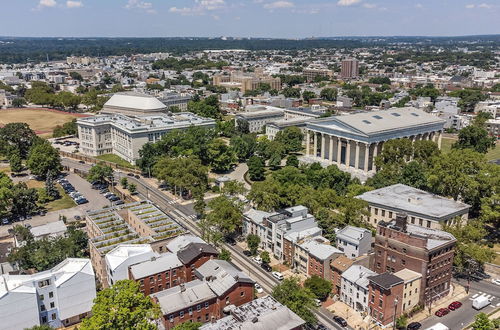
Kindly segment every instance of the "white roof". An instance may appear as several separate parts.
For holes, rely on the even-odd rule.
[[[179,259],[176,254],[170,253],[166,253],[159,256],[161,257],[151,259],[134,265],[130,266],[130,271],[135,279],[143,278],[151,275],[166,271],[167,270],[179,267],[183,265]]]
[[[368,229],[364,228],[361,228],[348,225],[342,229],[337,232],[336,237],[354,244],[359,244],[360,240],[368,235],[371,237],[371,233]]]
[[[309,240],[299,245],[304,249],[309,252],[308,253],[321,260],[325,260],[334,254],[343,254],[343,252],[327,243],[326,239],[322,237],[318,237]]]
[[[271,213],[263,211],[257,210],[252,208],[245,212],[244,211],[244,216],[256,223],[258,224],[262,223],[263,219],[271,215]]]
[[[56,236],[66,232],[66,226],[64,222],[62,221],[54,221],[56,222],[51,222],[43,225],[37,226],[31,228],[30,231],[35,238],[37,237],[49,235]]]
[[[154,252],[149,244],[121,244],[112,249],[109,253],[107,253],[105,257],[107,263],[110,268],[110,270],[114,270],[127,260],[132,257],[144,254],[150,254],[154,253]]]
[[[341,277],[351,282],[356,284],[361,287],[367,289],[369,284],[368,277],[373,276],[378,274],[363,266],[359,265],[353,265],[342,273]]]
[[[162,110],[166,108],[165,104],[159,101],[156,97],[144,94],[127,92],[114,94],[104,105],[104,107],[116,107],[125,108],[136,109],[144,111],[158,111]]]
[[[396,184],[364,193],[355,197],[371,203],[381,205],[405,212],[424,215],[431,218],[439,219],[445,217],[451,217],[467,213],[470,206],[464,203],[456,201],[402,184]]]
[[[228,262],[223,260],[218,260],[210,259],[201,266],[196,269],[196,274],[199,274],[208,284],[211,289],[220,297],[237,283],[240,282],[253,283],[253,280],[244,273],[236,268]]]
[[[172,252],[175,253],[182,249],[191,243],[206,243],[204,240],[197,236],[191,235],[182,235],[177,237],[171,241],[167,244],[167,249]]]

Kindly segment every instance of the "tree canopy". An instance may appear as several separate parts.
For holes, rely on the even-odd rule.
[[[309,325],[314,325],[318,322],[314,313],[316,308],[315,299],[316,297],[310,289],[302,287],[299,283],[298,278],[285,278],[279,285],[275,286],[272,292],[272,296],[278,301],[289,308],[300,317]]]

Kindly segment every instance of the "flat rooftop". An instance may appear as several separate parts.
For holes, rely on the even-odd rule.
[[[408,186],[401,184],[397,184],[367,192],[355,197],[371,203],[388,207],[408,213],[419,214],[435,219],[448,218],[467,213],[471,205],[463,203]]]

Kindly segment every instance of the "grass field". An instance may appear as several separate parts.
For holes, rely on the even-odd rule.
[[[129,168],[138,168],[138,167],[131,164],[118,156],[114,154],[104,154],[106,155],[102,155],[95,157],[98,159],[110,162]]]
[[[4,109],[0,111],[0,126],[10,123],[19,122],[23,122],[28,124],[32,130],[34,130],[37,134],[50,137],[55,126],[64,124],[77,117],[75,115],[71,114],[53,111],[38,109]]]
[[[62,188],[58,187],[59,192],[62,197],[60,199],[52,201],[46,204],[45,206],[48,212],[54,211],[71,208],[76,206],[76,204],[70,196],[66,194]]]
[[[500,144],[497,140],[496,148],[494,149],[488,150],[490,151],[486,154],[486,158],[489,160],[500,159]],[[452,144],[457,140],[452,138],[443,137],[442,139],[442,143],[441,148],[442,146],[442,151],[445,153],[449,152],[451,149]]]

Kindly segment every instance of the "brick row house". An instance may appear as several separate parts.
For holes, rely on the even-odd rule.
[[[165,329],[171,329],[180,323],[189,322],[200,322],[205,323],[217,320],[224,316],[231,309],[249,302],[253,300],[254,281],[244,273],[238,270],[228,262],[221,260],[210,260],[194,271],[197,279],[163,291],[151,294],[152,299],[159,304],[163,315],[162,320]]]

